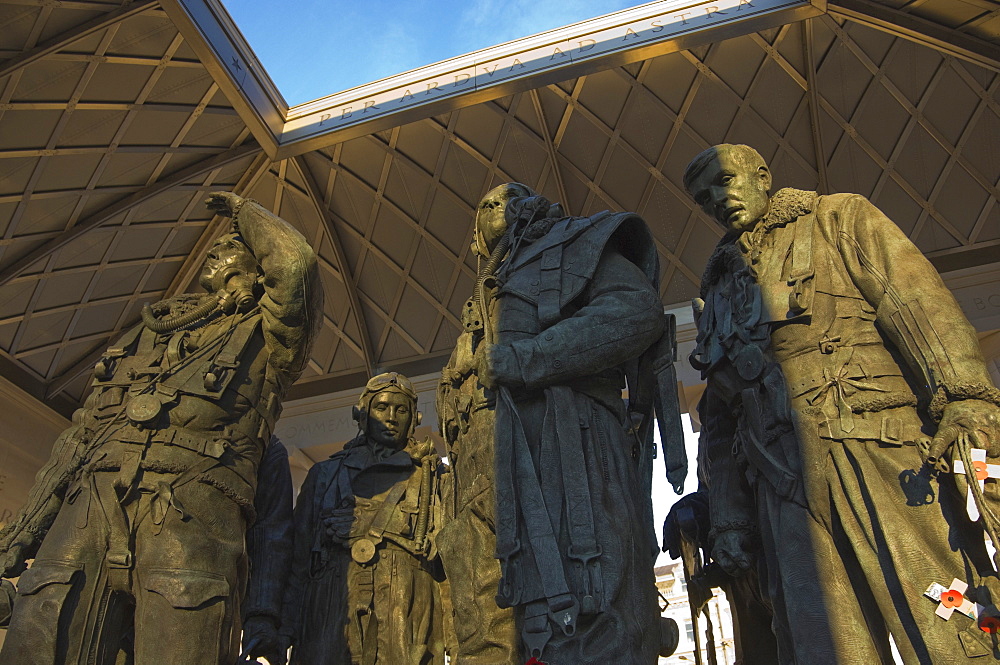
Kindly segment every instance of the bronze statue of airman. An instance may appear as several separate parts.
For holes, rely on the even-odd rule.
[[[286,596],[283,629],[292,645],[292,665],[443,665],[445,651],[441,592],[442,576],[434,539],[441,522],[440,479],[443,468],[430,440],[417,442],[412,436],[418,423],[417,396],[406,376],[387,372],[369,380],[354,410],[360,432],[344,449],[310,468],[295,507],[295,550],[292,576]]]
[[[698,341],[691,360],[708,380],[700,411],[702,471],[708,478],[714,559],[734,575],[758,563],[774,613],[780,663],[890,663],[890,632],[905,663],[963,663],[980,656],[995,656],[997,577],[984,548],[983,525],[997,542],[996,502],[956,471],[955,459],[971,470],[979,452],[984,461],[1000,457],[1000,392],[991,384],[973,328],[929,262],[893,222],[863,196],[782,189],[771,195],[771,174],[761,155],[749,146],[722,144],[702,152],[688,165],[683,182],[697,204],[727,229],[705,269],[698,306]],[[984,521],[974,524],[966,514],[965,490],[971,491]]]
[[[209,294],[177,296],[143,309],[142,322],[119,338],[96,364],[91,393],[57,442],[22,511],[0,534],[0,577],[19,577],[14,608],[0,660],[21,665],[114,663],[124,636],[134,630],[134,662],[138,665],[177,663],[208,665],[234,662],[239,655],[241,618],[248,567],[261,568],[260,562],[248,561],[245,544],[248,525],[253,522],[258,470],[287,390],[303,371],[320,319],[322,296],[316,256],[301,234],[257,203],[228,192],[212,193],[207,205],[218,214],[232,217],[232,232],[221,237],[208,254],[199,281]],[[255,629],[273,634],[275,625]]]
[[[635,214],[606,212],[583,218],[565,216],[561,208],[521,184],[509,183],[489,191],[476,212],[476,251],[484,265],[464,315],[465,330],[442,377],[437,404],[455,475],[453,518],[439,540],[452,591],[459,644],[458,665],[537,662],[559,665],[619,662],[653,664],[661,647],[661,629],[652,569],[656,545],[651,524],[649,491],[642,461],[653,439],[638,435],[621,394],[627,375],[635,378],[637,360],[660,340],[666,323],[656,285],[660,274],[655,247],[645,223]]]

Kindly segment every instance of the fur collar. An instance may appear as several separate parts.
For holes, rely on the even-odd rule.
[[[816,192],[807,191],[790,188],[780,189],[771,199],[769,209],[760,225],[766,231],[780,226],[784,226],[801,216],[812,211],[814,202],[817,195]]]

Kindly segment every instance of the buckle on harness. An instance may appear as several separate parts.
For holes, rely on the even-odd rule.
[[[521,551],[521,543],[519,538],[515,538],[510,542],[502,542],[498,541],[495,554],[500,563],[501,569],[501,577],[496,598],[499,607],[511,607],[519,602],[523,589],[523,582],[519,576],[512,575],[510,561],[512,557]]]
[[[579,612],[579,605],[576,599],[570,594],[564,594],[548,600],[548,616],[561,630],[565,636],[570,637],[575,634],[576,623]]]
[[[601,592],[600,584],[601,576],[598,559],[602,554],[602,548],[596,544],[584,551],[580,551],[571,544],[568,549],[567,554],[570,559],[579,562],[582,568],[581,580],[583,585],[582,596],[580,603],[580,613],[587,615],[597,614],[599,605],[597,597]]]
[[[545,647],[552,637],[552,629],[546,614],[539,614],[532,616],[525,616],[522,629],[522,640],[527,648],[530,656],[535,658],[540,659]]]
[[[497,559],[504,561],[508,560],[522,550],[520,538],[515,537],[512,541],[508,542],[498,541],[495,551]]]

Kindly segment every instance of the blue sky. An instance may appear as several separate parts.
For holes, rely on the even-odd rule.
[[[468,0],[370,0],[350,3],[325,0],[298,0],[293,3],[277,3],[260,0],[222,0],[224,4],[290,106],[295,105],[434,62],[640,4],[634,0]]]

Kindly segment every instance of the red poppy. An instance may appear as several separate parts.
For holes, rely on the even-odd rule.
[[[956,590],[952,589],[941,594],[940,601],[945,608],[957,608],[962,604],[964,597],[962,593]]]
[[[987,465],[985,461],[973,461],[973,465],[976,476],[977,479],[981,481],[987,479],[989,476]]]
[[[526,665],[546,665],[548,664],[544,662],[537,659],[536,657],[532,656],[529,661],[527,661]]]
[[[1000,617],[994,616],[984,616],[979,619],[979,626],[982,631],[992,634],[997,633],[1000,628]]]

